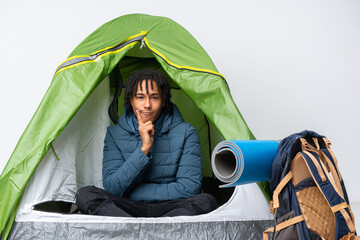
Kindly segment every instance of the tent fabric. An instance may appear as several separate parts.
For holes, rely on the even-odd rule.
[[[79,214],[67,214],[51,213],[31,210],[18,216],[11,232],[10,239],[89,239],[110,239],[114,238],[129,239],[255,239],[261,239],[263,230],[273,225],[273,216],[268,212],[269,204],[256,184],[250,184],[245,186],[237,186],[233,196],[228,202],[213,212],[203,215],[154,218],[138,218],[116,217],[94,216]]]
[[[109,104],[109,98],[97,97],[94,102],[89,98],[98,86],[106,92],[109,84],[103,81],[117,65],[129,71],[135,66],[147,62],[152,65],[154,59],[175,90],[179,89],[205,116],[205,120],[209,123],[209,132],[218,132],[217,138],[228,139],[255,139],[232,99],[224,77],[220,74],[207,54],[195,39],[182,27],[168,18],[137,14],[133,14],[120,17],[109,22],[100,27],[83,41],[57,69],[50,85],[43,99],[19,141],[0,177],[0,188],[3,196],[0,200],[0,229],[4,239],[8,236],[21,201],[19,212],[31,211],[31,206],[35,201],[64,199],[73,201],[74,192],[82,186],[92,184],[101,186],[97,172],[87,172],[87,169],[101,168],[98,159],[102,150],[103,128],[111,123],[108,118],[94,118],[90,115],[92,106]],[[100,125],[95,131],[85,131],[91,128],[88,124]],[[106,116],[102,107],[93,114]],[[65,159],[76,159],[71,165],[65,165]],[[37,190],[36,182],[47,180]],[[87,104],[91,106],[88,110],[81,111],[81,107]],[[61,175],[62,182],[57,182],[57,169]],[[211,137],[209,148],[217,142]],[[86,162],[77,159],[92,159]],[[71,134],[78,131],[76,137]],[[127,77],[123,75],[125,84]],[[97,102],[102,98],[105,102]],[[92,149],[95,153],[87,150]]]
[[[82,106],[74,117],[68,124],[59,137],[52,143],[53,149],[49,150],[40,163],[28,184],[23,195],[18,213],[26,213],[31,211],[34,205],[43,202],[55,200],[69,202],[74,202],[74,197],[78,189],[88,185],[103,187],[102,182],[102,167],[103,143],[106,133],[106,129],[110,124],[110,120],[107,114],[107,108],[110,104],[109,87],[109,79],[107,78],[101,83]]]
[[[262,239],[262,232],[264,228],[273,226],[273,221],[269,220],[253,221],[239,221],[220,220],[211,222],[189,222],[187,221],[174,223],[170,221],[162,223],[144,223],[140,222],[132,223],[124,222],[120,223],[96,222],[69,222],[71,223],[53,221],[45,223],[41,222],[31,222],[31,226],[25,222],[16,222],[11,235],[10,239],[66,239],[70,240],[87,239],[125,239],[129,240],[150,239],[221,239],[225,240],[236,239],[240,239],[255,240]]]

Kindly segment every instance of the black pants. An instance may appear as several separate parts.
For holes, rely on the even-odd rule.
[[[179,216],[183,215],[190,216],[204,214],[216,209],[218,206],[215,199],[212,195],[204,193],[188,198],[177,200],[173,200],[153,203],[137,202],[123,197],[119,197],[105,190],[92,186],[88,186],[79,190],[76,195],[76,204],[81,213],[93,215],[111,216],[134,217],[152,217]]]

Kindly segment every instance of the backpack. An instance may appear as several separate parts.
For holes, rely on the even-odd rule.
[[[360,239],[356,235],[354,223],[354,217],[351,211],[348,198],[344,184],[337,165],[337,160],[334,154],[330,148],[331,143],[327,138],[312,131],[305,131],[291,135],[281,141],[279,145],[277,155],[272,165],[270,187],[273,193],[273,199],[270,203],[270,211],[275,215],[275,227],[267,229],[263,234],[263,240],[269,239],[269,232],[273,232],[273,239],[282,240],[301,239],[305,240],[322,239]]]

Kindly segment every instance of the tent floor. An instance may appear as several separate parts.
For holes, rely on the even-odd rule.
[[[168,218],[167,221],[155,222],[147,221],[145,222],[141,219],[130,221],[115,222],[107,221],[92,221],[90,217],[87,221],[80,222],[78,221],[49,221],[43,222],[39,219],[35,221],[16,221],[11,232],[10,239],[131,239],[224,239],[262,239],[262,232],[273,224],[273,221],[269,220],[243,221],[228,221],[220,219],[217,221],[191,221],[191,218],[187,218],[187,221],[174,221]]]

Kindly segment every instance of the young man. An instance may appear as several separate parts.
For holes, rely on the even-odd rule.
[[[177,107],[170,102],[170,88],[166,78],[157,72],[149,70],[141,70],[131,74],[125,87],[125,109],[117,125],[108,128],[105,140],[103,163],[103,185],[105,190],[94,187],[86,187],[78,191],[76,201],[81,213],[116,216],[153,217],[164,216],[195,215],[209,212],[218,207],[215,200],[210,194],[200,194],[202,174],[201,155],[199,138],[196,129],[184,121]]]

